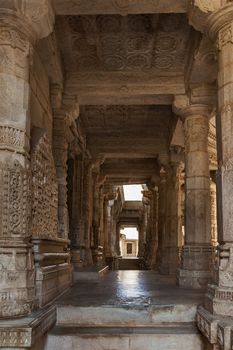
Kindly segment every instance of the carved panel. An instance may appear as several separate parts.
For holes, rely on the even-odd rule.
[[[56,237],[57,235],[57,226],[58,218],[57,220],[58,202],[58,189],[56,173],[51,145],[45,133],[32,151],[31,159],[32,175],[32,232],[33,236],[37,236],[49,238]]]
[[[24,131],[9,125],[0,125],[0,149],[9,150],[11,150],[20,153],[24,153],[24,147],[26,146],[25,143],[27,139],[27,137]]]
[[[30,208],[29,185],[29,174],[28,170],[22,167],[19,162],[15,161],[14,165],[8,164],[0,163],[0,197],[1,201],[0,212],[1,223],[0,226],[0,237],[8,237],[29,236],[30,234],[29,226],[30,220]]]

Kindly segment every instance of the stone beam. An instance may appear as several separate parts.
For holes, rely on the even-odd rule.
[[[96,15],[101,14],[105,15],[110,14],[122,14],[120,15],[134,14],[173,13],[185,13],[188,8],[188,4],[189,0],[146,0],[112,0],[114,1],[106,0],[87,0],[83,1],[77,0],[53,0],[53,4],[55,9],[56,14],[61,15]]]
[[[158,169],[158,165],[155,159],[147,159],[143,160],[139,159],[127,160],[122,160],[118,159],[118,160],[107,162],[103,164],[101,168],[101,172],[103,175],[107,175],[109,177],[113,177],[115,178],[127,176],[128,177],[130,176],[149,177],[154,174],[157,170]]]
[[[108,184],[112,186],[121,186],[127,184],[144,184],[148,182],[149,178],[149,177],[129,176],[126,176],[117,178],[112,177],[110,178],[106,177],[105,185],[106,184]]]
[[[84,95],[84,94],[78,97],[80,106],[88,105],[92,106],[92,105],[96,106],[97,105],[171,105],[173,101],[174,96],[171,94],[148,95],[141,95],[125,96],[113,95],[97,96],[99,95],[94,96]]]
[[[134,153],[153,154],[155,158],[158,154],[163,153],[167,151],[167,147],[166,140],[159,138],[152,138],[144,136],[140,137],[140,135],[131,136],[125,136],[119,135],[110,136],[106,135],[103,139],[103,135],[97,135],[99,136],[93,135],[90,139],[90,144],[88,141],[88,148],[91,153],[95,154],[100,153],[106,156],[113,153],[122,154],[136,154]]]
[[[82,104],[90,104],[94,102],[96,104],[103,104],[102,102],[108,99],[110,104],[118,104],[118,100],[138,99],[147,102],[148,96],[154,101],[155,95],[157,100],[159,100],[159,96],[165,96],[167,104],[170,103],[170,95],[185,94],[184,76],[182,74],[175,76],[159,76],[155,74],[141,74],[137,75],[132,73],[128,73],[110,72],[111,73],[93,74],[84,75],[76,74],[71,75],[67,80],[65,86],[65,90],[67,94],[77,95]]]

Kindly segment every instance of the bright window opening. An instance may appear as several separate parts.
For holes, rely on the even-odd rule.
[[[142,189],[143,191],[142,185],[125,185],[123,186],[124,194],[125,201],[142,201]]]

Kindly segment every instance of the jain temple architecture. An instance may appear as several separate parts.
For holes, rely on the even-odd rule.
[[[0,348],[15,350],[233,350],[233,0],[0,0]],[[125,188],[139,188],[139,197],[129,200]],[[124,232],[134,230],[138,236],[130,237]]]

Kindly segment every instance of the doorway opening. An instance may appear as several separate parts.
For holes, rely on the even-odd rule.
[[[120,233],[120,249],[122,258],[136,258],[138,255],[138,231],[137,227],[126,227],[122,229]]]

